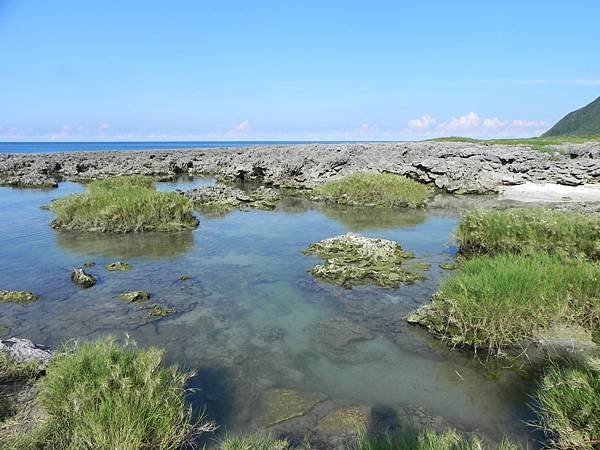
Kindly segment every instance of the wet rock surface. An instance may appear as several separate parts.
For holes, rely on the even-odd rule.
[[[501,186],[532,182],[539,183],[544,182],[568,185],[580,185],[600,181],[600,160],[595,157],[597,150],[575,150],[572,155],[551,156],[525,147],[453,142],[409,142],[405,143],[340,144],[312,144],[226,149],[197,149],[162,151],[36,154],[0,154],[0,184],[17,186],[40,187],[56,186],[57,180],[84,181],[111,176],[136,174],[160,177],[170,177],[181,173],[214,175],[220,178],[244,181],[255,180],[267,185],[299,187],[310,187],[360,171],[373,171],[397,173],[454,193],[484,193],[497,192]]]
[[[323,264],[317,265],[311,270],[311,274],[317,278],[338,285],[349,288],[355,285],[368,284],[374,284],[385,287],[396,287],[404,283],[411,283],[424,277],[406,270],[400,266],[405,261],[414,257],[411,253],[403,251],[400,245],[392,240],[369,238],[357,234],[349,233],[348,234],[334,237],[310,245],[305,253],[309,255],[315,255],[325,260]]]
[[[27,291],[0,291],[0,303],[12,303],[23,304],[35,302],[39,300],[39,296]]]
[[[95,276],[86,272],[85,272],[83,268],[75,268],[71,273],[71,280],[76,284],[84,288],[89,288],[95,285],[97,280]]]
[[[109,271],[129,271],[132,267],[131,265],[122,261],[115,261],[117,262],[110,263],[104,266]]]
[[[185,192],[177,191],[182,195],[192,201],[195,206],[201,209],[215,210],[225,212],[236,209],[244,208],[271,209],[275,209],[275,204],[280,198],[279,192],[274,189],[262,186],[250,192],[246,192],[237,188],[224,185],[216,185],[193,189]]]

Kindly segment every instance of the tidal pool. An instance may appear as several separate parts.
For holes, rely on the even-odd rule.
[[[53,213],[39,208],[56,198],[84,190],[79,184],[61,183],[58,189],[44,191],[0,188],[0,290],[27,290],[42,296],[39,302],[27,305],[0,304],[0,323],[10,328],[8,333],[53,347],[72,339],[92,339],[107,335],[132,341],[141,346],[155,345],[165,349],[168,361],[198,372],[192,384],[201,390],[191,397],[196,405],[204,404],[208,416],[232,432],[252,430],[260,425],[261,402],[266,392],[279,387],[314,393],[340,405],[358,406],[375,411],[387,411],[403,420],[419,417],[442,421],[465,431],[482,433],[494,441],[506,436],[535,447],[525,421],[531,419],[527,394],[531,386],[513,370],[485,366],[470,355],[449,348],[403,320],[406,314],[428,301],[447,272],[437,266],[453,259],[453,234],[462,213],[451,206],[421,210],[396,210],[332,207],[297,199],[284,199],[275,211],[234,212],[218,217],[199,216],[201,225],[191,233],[110,235],[53,231],[48,225]],[[307,271],[320,260],[302,254],[308,244],[350,231],[394,240],[416,255],[416,262],[430,263],[426,281],[394,289],[363,287],[350,290],[314,281]],[[150,291],[153,303],[178,311],[167,318],[149,318],[146,306],[119,301],[118,294],[135,290]],[[83,290],[70,282],[70,270],[92,260],[97,264],[88,270],[99,278],[96,287]],[[160,190],[187,189],[212,182],[204,179],[189,179],[159,184]],[[121,259],[134,266],[129,272],[108,272],[103,265]],[[348,339],[349,328],[358,330],[359,339]]]

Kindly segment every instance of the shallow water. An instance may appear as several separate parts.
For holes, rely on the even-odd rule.
[[[451,208],[424,210],[380,210],[368,208],[333,208],[296,199],[285,199],[275,211],[234,212],[221,217],[200,217],[200,227],[192,232],[117,236],[59,232],[48,227],[53,213],[39,208],[53,199],[83,190],[78,184],[62,183],[58,189],[45,191],[0,188],[0,290],[28,290],[43,296],[38,303],[27,305],[0,305],[0,322],[10,328],[10,334],[54,347],[71,338],[94,338],[109,334],[135,341],[139,346],[156,345],[166,349],[168,360],[198,372],[193,385],[202,389],[194,401],[206,404],[208,414],[230,430],[254,429],[261,396],[268,389],[281,387],[321,393],[339,403],[399,411],[402,418],[413,415],[436,416],[465,431],[477,431],[496,441],[507,435],[522,441],[527,440],[527,384],[512,371],[487,368],[474,358],[444,346],[422,330],[407,325],[402,317],[428,300],[447,273],[437,266],[453,259],[453,234],[461,214]],[[363,287],[350,290],[315,282],[307,271],[319,260],[302,254],[308,244],[349,231],[395,240],[421,260],[432,264],[425,281],[394,289]],[[116,298],[120,292],[145,289],[152,294],[152,302],[175,308],[177,313],[165,319],[150,319],[144,306],[125,303]],[[70,269],[92,260],[97,265],[88,270],[98,276],[98,285],[84,291],[70,282]],[[336,322],[364,328],[366,340],[340,344]],[[160,189],[188,188],[208,184],[210,180],[194,179],[175,183],[160,183]],[[108,272],[103,264],[122,259],[134,265],[130,272]],[[178,280],[181,275],[192,276],[188,281]]]

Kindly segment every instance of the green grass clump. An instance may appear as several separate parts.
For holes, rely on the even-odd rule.
[[[50,209],[57,215],[51,224],[53,228],[72,230],[110,232],[118,233],[158,231],[163,232],[186,230],[195,228],[199,222],[193,217],[191,201],[175,193],[164,193],[155,191],[151,178],[135,176],[133,177],[117,177],[104,180],[93,181],[88,185],[86,193],[74,195],[57,200],[50,205]]]
[[[71,353],[66,353],[56,357],[47,368],[47,375],[40,381],[37,401],[45,413],[46,419],[38,428],[29,444],[19,443],[22,447],[49,449],[101,449],[105,450],[178,449],[188,443],[199,427],[193,422],[191,409],[184,402],[185,386],[190,374],[179,372],[176,367],[163,368],[163,352],[154,348],[139,350],[118,345],[112,340],[108,339],[93,343],[81,344]]]
[[[357,173],[347,176],[340,180],[329,182],[316,189],[316,196],[324,200],[346,205],[392,207],[419,207],[425,204],[432,192],[429,187],[406,177],[388,173],[376,173]]]
[[[529,208],[528,209],[494,210],[473,212],[466,215],[459,226],[457,237],[460,254],[467,256],[504,253],[530,254],[539,252],[568,257],[582,258],[591,260],[600,259],[600,216],[594,215]]]
[[[269,436],[270,435],[257,433],[258,434],[254,434],[243,436],[228,436],[218,442],[218,450],[286,450],[290,447],[288,441],[284,439],[274,439]]]
[[[391,435],[380,435],[372,436],[362,430],[358,433],[355,445],[352,450],[484,450],[488,448],[483,442],[478,439],[468,440],[462,437],[455,431],[448,431],[444,433],[438,433],[428,430],[420,433],[414,432],[399,433]],[[517,446],[505,440],[497,447],[497,450],[518,450]]]
[[[574,324],[592,332],[600,326],[600,264],[575,260],[567,260],[554,256],[535,254],[527,256],[504,254],[493,257],[481,257],[465,261],[450,278],[444,282],[427,307],[427,317],[418,322],[425,325],[434,333],[449,339],[451,343],[495,350],[504,347],[513,347],[527,339],[561,324]]]
[[[545,373],[535,395],[540,418],[540,426],[550,437],[552,448],[563,449],[571,449],[592,450],[600,448],[600,372],[599,361],[590,362],[572,362],[568,364],[551,364]]]

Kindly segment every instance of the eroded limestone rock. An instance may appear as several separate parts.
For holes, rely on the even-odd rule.
[[[134,302],[148,301],[150,299],[150,295],[148,292],[144,291],[133,291],[129,292],[123,293],[119,295],[120,299],[131,303]]]
[[[84,288],[90,288],[96,284],[97,280],[95,276],[86,272],[85,272],[83,268],[74,268],[71,274],[71,280],[76,284]]]
[[[374,284],[385,287],[396,287],[404,283],[411,283],[425,278],[421,275],[410,272],[402,268],[402,262],[414,257],[411,253],[403,251],[399,244],[391,240],[369,238],[351,233],[327,239],[310,245],[304,253],[313,254],[325,260],[323,264],[315,266],[311,271],[313,276],[328,282],[349,288],[355,285],[368,284]]]
[[[31,361],[37,361],[43,364],[47,363],[52,357],[52,352],[44,347],[33,344],[29,339],[11,338],[10,339],[0,340],[0,351],[5,352],[10,358],[19,363],[27,363]]]
[[[177,191],[182,195],[190,199],[197,208],[208,210],[226,212],[236,209],[246,208],[265,209],[275,209],[275,204],[280,198],[279,192],[271,188],[262,186],[249,193],[245,192],[240,189],[224,185],[217,185],[215,186],[208,186],[190,190],[185,192]]]

